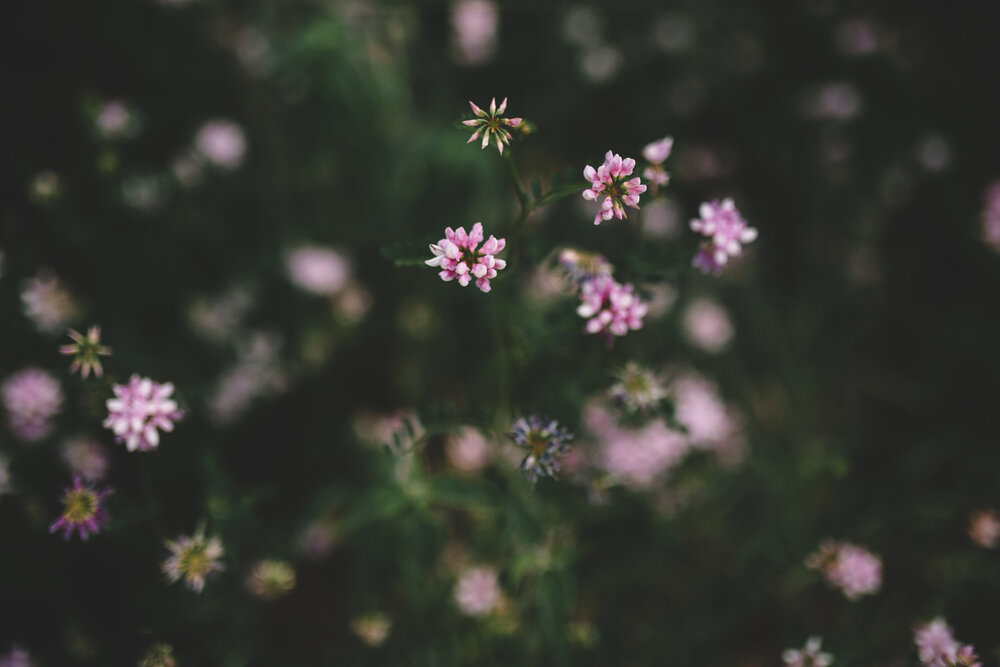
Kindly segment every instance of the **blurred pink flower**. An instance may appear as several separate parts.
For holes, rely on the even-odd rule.
[[[490,462],[490,446],[486,439],[479,430],[473,427],[464,426],[456,433],[449,435],[445,443],[445,454],[450,464],[459,471],[470,473],[478,472]]]
[[[959,645],[952,635],[952,630],[943,618],[939,618],[914,628],[914,641],[917,647],[921,664],[927,667],[946,667],[955,660]]]
[[[309,559],[317,560],[331,553],[337,544],[337,534],[333,523],[325,518],[314,521],[307,526],[299,538],[299,545],[302,552]]]
[[[458,61],[467,65],[480,65],[492,60],[496,52],[497,38],[500,16],[496,4],[488,0],[460,0],[452,6],[451,20],[454,33],[453,43]]]
[[[115,100],[106,103],[100,108],[95,119],[95,124],[98,132],[104,139],[111,139],[126,138],[133,135],[138,128],[135,116],[126,104],[119,100]]]
[[[446,282],[457,278],[460,285],[467,286],[472,279],[476,278],[476,285],[484,294],[491,290],[490,279],[494,278],[506,265],[506,261],[495,257],[495,254],[503,250],[506,244],[505,238],[497,239],[491,235],[479,249],[479,244],[483,242],[484,234],[482,224],[477,221],[468,235],[462,226],[455,232],[449,226],[445,231],[446,238],[442,239],[436,244],[431,244],[430,249],[434,257],[424,262],[429,266],[442,268],[438,275]]]
[[[134,374],[127,383],[112,386],[115,397],[106,401],[109,414],[103,425],[114,432],[117,442],[124,442],[128,451],[142,451],[155,449],[160,441],[159,429],[168,432],[173,430],[175,422],[183,417],[183,412],[179,410],[176,402],[170,398],[174,390],[173,384],[167,383],[161,384]]]
[[[454,597],[457,607],[465,614],[471,616],[484,616],[497,608],[501,600],[501,592],[496,571],[490,567],[473,567],[465,570],[460,574],[454,593]]]
[[[613,336],[624,336],[628,331],[641,329],[643,325],[642,319],[648,311],[648,306],[637,297],[631,284],[620,285],[609,275],[599,275],[582,283],[580,293],[581,304],[577,309],[577,314],[587,319],[585,331],[592,334],[601,333],[609,342]]]
[[[241,165],[247,148],[244,132],[240,126],[230,120],[214,120],[206,123],[199,130],[195,138],[195,148],[202,157],[216,166],[228,169],[236,169]]]
[[[742,254],[742,244],[750,243],[757,238],[757,230],[749,226],[737,209],[732,199],[728,198],[723,200],[703,203],[700,208],[700,218],[690,221],[691,229],[709,238],[701,247],[693,263],[704,272],[719,273],[731,257],[736,257]]]
[[[718,353],[727,346],[733,335],[733,327],[726,310],[714,301],[706,298],[700,298],[693,301],[688,307],[684,315],[683,322],[684,333],[689,342],[707,352],[712,353]]]
[[[658,187],[664,186],[669,183],[669,174],[663,169],[662,164],[671,154],[673,145],[673,138],[669,136],[649,144],[643,149],[643,155],[650,165],[646,167],[643,173],[643,178],[650,182],[655,192]]]
[[[105,476],[109,463],[109,458],[103,447],[95,441],[87,438],[78,438],[66,442],[62,447],[61,456],[73,475],[92,482],[101,480]]]
[[[462,121],[463,125],[476,128],[467,143],[471,143],[481,137],[481,148],[485,149],[491,139],[495,140],[498,151],[502,156],[505,145],[509,145],[512,136],[506,128],[516,128],[522,125],[522,118],[503,118],[507,103],[506,97],[497,108],[495,97],[493,98],[488,112],[482,109],[470,101],[469,103],[477,118]]]
[[[35,324],[39,331],[50,334],[62,332],[69,323],[79,316],[79,308],[71,294],[53,273],[43,270],[26,283],[21,295],[25,315]]]
[[[34,664],[31,659],[30,655],[27,651],[14,645],[6,655],[0,656],[0,667],[33,667]]]
[[[810,556],[806,561],[806,565],[821,572],[830,586],[840,589],[849,600],[855,601],[862,596],[876,593],[881,586],[882,574],[882,563],[878,557],[862,547],[849,543],[826,541],[820,545],[818,552]]]
[[[351,274],[350,262],[340,252],[328,247],[306,245],[295,248],[285,255],[286,268],[291,282],[301,289],[319,295],[329,296],[337,293],[346,286]]]
[[[985,548],[991,549],[995,548],[1000,540],[1000,518],[995,510],[990,509],[988,510],[979,510],[972,513],[969,519],[969,534],[972,540],[977,544]]]
[[[689,451],[688,441],[683,434],[670,430],[662,419],[656,419],[637,429],[615,428],[603,436],[600,451],[600,459],[605,470],[615,478],[629,486],[644,488],[649,486],[681,461]]]
[[[1000,180],[992,183],[986,191],[982,219],[983,235],[985,242],[998,252],[1000,252]]]
[[[0,388],[12,431],[22,440],[35,441],[45,438],[53,428],[52,420],[62,407],[63,395],[59,382],[45,371],[33,368],[28,368],[8,378]]]
[[[583,191],[583,198],[589,201],[595,201],[604,196],[604,200],[594,219],[595,226],[614,217],[621,220],[626,217],[624,206],[638,209],[640,195],[646,191],[646,186],[642,185],[639,177],[628,179],[635,167],[635,160],[631,158],[622,159],[621,156],[608,151],[603,165],[596,169],[589,165],[585,166],[584,177],[591,183],[591,187]]]
[[[827,667],[833,663],[833,655],[821,651],[822,639],[814,636],[808,639],[805,646],[801,650],[793,649],[789,649],[783,652],[782,657],[784,663],[786,667]]]

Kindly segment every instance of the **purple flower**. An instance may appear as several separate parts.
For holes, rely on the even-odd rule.
[[[61,410],[63,395],[59,383],[50,375],[44,371],[33,368],[28,368],[8,378],[0,388],[0,393],[8,413],[11,428],[18,437],[27,441],[41,440],[51,432],[53,426],[51,420]]]
[[[691,229],[707,237],[693,260],[693,265],[706,273],[719,274],[730,258],[739,256],[742,252],[742,245],[752,242],[757,236],[757,230],[749,226],[737,209],[732,199],[728,198],[723,200],[703,203],[700,208],[700,218],[690,221]]]
[[[168,432],[173,430],[174,422],[182,418],[183,412],[178,407],[175,401],[169,398],[175,389],[171,383],[161,384],[134,374],[126,384],[114,385],[113,389],[115,397],[106,402],[109,414],[103,425],[114,432],[117,442],[125,442],[128,451],[141,451],[155,449],[159,443],[159,429]]]
[[[506,261],[495,257],[495,254],[503,250],[506,244],[506,239],[496,239],[492,234],[480,248],[484,235],[482,224],[477,221],[468,235],[462,226],[456,232],[449,227],[445,229],[446,238],[442,239],[436,244],[431,244],[430,249],[434,257],[424,262],[429,266],[442,268],[438,275],[446,282],[457,278],[460,285],[467,286],[472,279],[476,278],[476,285],[484,294],[491,290],[490,282],[506,265]]]
[[[557,421],[535,415],[525,418],[521,418],[516,421],[509,436],[518,445],[528,451],[520,466],[527,475],[530,482],[534,483],[541,477],[556,477],[560,467],[559,458],[569,450],[569,442],[573,437],[566,429],[560,428]]]
[[[582,283],[580,294],[581,304],[577,309],[578,315],[587,319],[585,329],[587,333],[602,333],[609,342],[613,337],[625,335],[629,330],[637,330],[643,327],[642,319],[648,311],[648,306],[634,295],[634,287],[630,284],[620,285],[609,275],[600,275]]]
[[[507,103],[507,98],[504,98],[498,109],[495,98],[492,98],[488,113],[470,101],[469,103],[477,118],[462,121],[463,125],[477,128],[467,143],[471,143],[482,136],[481,146],[482,150],[494,139],[499,153],[503,155],[504,145],[509,145],[512,136],[506,127],[517,128],[522,124],[522,118],[503,118]]]
[[[591,183],[591,187],[582,192],[583,198],[594,202],[601,197],[605,197],[594,219],[595,226],[614,217],[621,220],[626,217],[624,206],[638,209],[639,196],[648,189],[641,182],[639,177],[628,179],[635,167],[635,160],[631,158],[622,159],[620,155],[607,151],[603,165],[596,169],[588,164],[584,169],[584,177]]]
[[[64,509],[63,513],[50,527],[50,533],[62,529],[65,539],[69,539],[73,532],[76,531],[85,542],[90,535],[99,531],[100,527],[108,521],[109,516],[102,503],[104,498],[111,494],[111,489],[98,490],[89,485],[85,485],[80,477],[74,477],[73,487],[66,490],[63,497]]]

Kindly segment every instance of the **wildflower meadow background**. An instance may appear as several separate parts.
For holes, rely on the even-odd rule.
[[[686,1],[638,4],[267,0],[14,0],[4,5],[0,123],[0,666],[624,665],[945,667],[1000,664],[1000,426],[1000,111],[998,10],[984,2]]]

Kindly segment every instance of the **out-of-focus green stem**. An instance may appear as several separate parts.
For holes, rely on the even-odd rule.
[[[523,212],[530,209],[530,203],[528,194],[524,186],[513,158],[512,152],[508,149],[503,156],[508,168],[509,173],[517,191],[518,196],[521,206]]]

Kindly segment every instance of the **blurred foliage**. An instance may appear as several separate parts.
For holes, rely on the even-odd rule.
[[[1000,505],[996,481],[1000,260],[978,238],[982,191],[1000,172],[997,11],[987,3],[843,3],[826,0],[543,5],[501,3],[497,57],[481,66],[456,63],[449,3],[196,0],[175,6],[150,0],[13,0],[6,7],[0,122],[1,375],[38,365],[64,378],[66,361],[21,312],[23,283],[47,266],[72,289],[116,353],[104,362],[110,382],[137,373],[174,384],[187,416],[152,455],[111,451],[112,524],[89,543],[65,542],[47,531],[69,477],[57,454],[60,441],[77,433],[112,442],[100,425],[108,383],[66,377],[67,402],[56,435],[35,446],[0,433],[18,493],[0,497],[1,650],[17,642],[44,665],[129,665],[165,641],[181,665],[768,665],[815,633],[841,665],[910,665],[913,624],[941,614],[991,665],[1000,655],[994,611],[1000,601],[996,554],[974,546],[964,532],[970,510]],[[514,416],[542,411],[581,434],[580,410],[629,359],[657,368],[698,368],[745,414],[748,454],[736,467],[692,456],[653,492],[607,489],[599,501],[576,479],[529,485],[505,453],[479,475],[458,474],[444,461],[443,440],[460,424],[477,424],[500,449]],[[470,146],[454,122],[495,94],[536,129],[512,149],[533,198],[575,179],[610,148],[629,156],[667,133],[677,138],[667,196],[684,223],[705,198],[733,195],[762,238],[721,279],[699,276],[686,268],[695,243],[685,231],[667,241],[643,231],[641,212],[595,228],[591,210],[573,196],[531,213],[520,254],[487,295],[441,282],[426,266],[410,266],[447,227],[482,221],[488,234],[514,235],[518,204],[496,151]],[[670,312],[609,346],[584,334],[571,297],[545,303],[531,296],[532,270],[566,245],[604,253],[624,281],[669,283],[680,297]],[[254,296],[238,335],[272,334],[291,382],[227,424],[212,419],[205,406],[221,374],[237,362],[239,345],[208,342],[190,326],[191,305],[238,285]],[[333,300],[300,292],[286,279],[284,253],[302,243],[329,245],[350,256],[354,279],[373,299],[361,319],[346,317]],[[826,537],[857,541],[883,557],[886,577],[880,594],[852,603],[825,587],[802,561]],[[225,542],[225,570],[199,596],[162,579],[163,541],[192,532],[201,520]],[[246,133],[247,157],[239,170],[208,169],[189,187],[170,169],[204,122],[219,117],[237,122]],[[508,606],[486,620],[464,617],[452,601],[455,559],[497,566]],[[681,331],[683,307],[706,294],[726,305],[737,330],[732,346],[714,356],[689,345]],[[275,602],[254,599],[243,580],[260,558],[284,559],[296,567],[296,589]],[[113,142],[94,134],[94,111],[107,100],[126,100],[142,124],[135,137]],[[371,647],[352,632],[351,619],[375,611],[392,620],[385,643]],[[386,438],[359,436],[359,417],[417,412]],[[330,527],[335,545],[320,559],[303,556],[301,534],[317,521]],[[855,56],[843,45],[853,19],[877,30],[877,49]],[[57,174],[58,197],[32,195],[32,182],[44,171]],[[822,111],[822,100],[840,91],[839,111]]]

